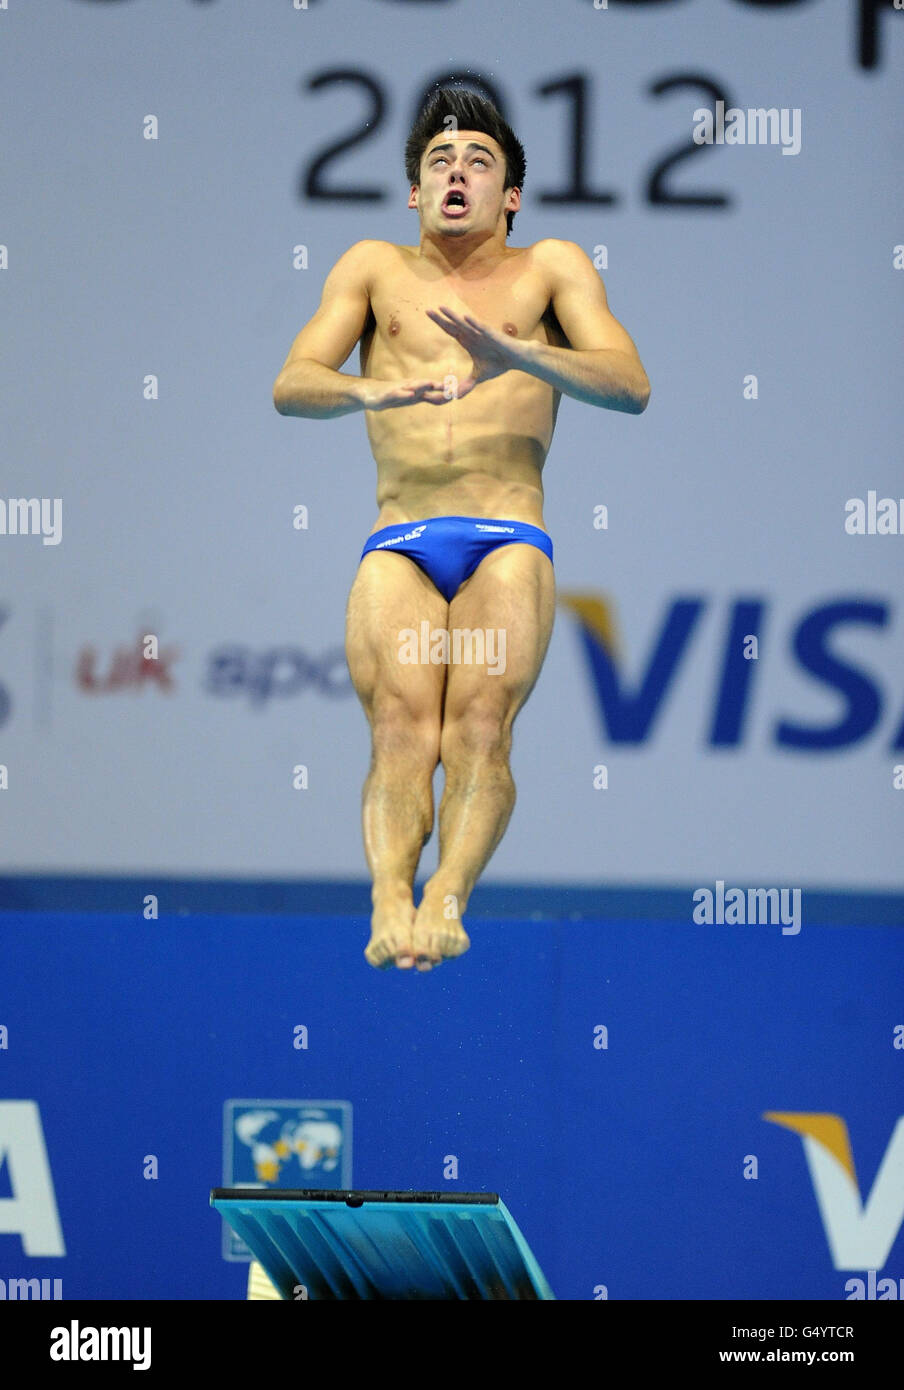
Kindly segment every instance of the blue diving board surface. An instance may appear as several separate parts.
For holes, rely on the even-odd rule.
[[[493,1193],[230,1189],[213,1189],[209,1201],[260,1262],[284,1300],[310,1299],[363,1300],[552,1300],[556,1299],[525,1239],[504,1203]]]

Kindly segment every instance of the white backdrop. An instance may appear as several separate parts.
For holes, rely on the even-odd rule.
[[[0,796],[5,869],[357,876],[364,871],[359,807],[369,734],[341,661],[345,601],[375,511],[375,472],[360,415],[324,422],[280,418],[271,405],[272,382],[338,254],[363,236],[417,243],[417,214],[407,210],[402,150],[418,92],[439,73],[479,70],[497,84],[529,162],[513,245],[553,235],[607,251],[609,304],[636,340],[654,389],[647,413],[635,418],[564,400],[544,480],[560,595],[597,595],[612,606],[622,643],[621,680],[638,684],[672,603],[690,596],[705,605],[646,738],[630,744],[610,739],[573,611],[561,604],[544,672],[515,729],[516,814],[486,876],[500,880],[903,887],[904,791],[893,790],[894,739],[904,717],[903,536],[845,534],[846,500],[903,493],[900,343],[902,317],[900,88],[904,24],[892,9],[878,17],[879,61],[869,69],[858,61],[856,11],[837,0],[776,8],[711,0],[641,6],[356,0],[257,4],[180,0],[12,0],[0,16],[0,98],[3,122],[0,299],[2,497],[62,498],[62,543],[0,534],[0,756],[10,783]],[[728,208],[652,204],[647,190],[653,168],[691,138],[694,109],[712,103],[714,86],[731,105],[799,109],[802,150],[789,158],[777,145],[701,148],[663,175],[671,194],[705,189],[731,199]],[[797,750],[775,742],[778,720],[830,726],[845,716],[846,699],[802,668],[791,647],[800,620],[832,603],[876,604],[880,620],[838,626],[827,646],[866,677],[850,702],[865,731],[837,750]],[[733,603],[762,599],[761,648],[742,735],[728,748],[707,743]],[[585,185],[618,193],[616,205],[541,202],[570,183],[573,95],[537,88],[585,75]],[[374,115],[373,83],[385,104],[372,132],[322,169],[325,185],[383,190],[383,201],[313,199],[302,192],[313,160]],[[159,633],[171,688],[135,687],[113,655],[143,632]],[[292,790],[292,768],[308,765],[309,789]],[[609,790],[593,789],[596,764],[608,766]],[[296,505],[309,508],[308,530],[292,529]],[[608,530],[592,525],[597,504],[609,507]],[[148,374],[159,378],[159,400],[143,398]],[[337,68],[358,77],[310,86]],[[304,244],[309,266],[293,268],[293,247]],[[744,399],[747,375],[756,375],[758,399]]]

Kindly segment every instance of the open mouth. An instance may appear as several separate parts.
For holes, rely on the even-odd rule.
[[[465,197],[460,191],[454,191],[447,194],[443,201],[442,208],[443,213],[449,216],[462,216],[468,209],[468,205]]]

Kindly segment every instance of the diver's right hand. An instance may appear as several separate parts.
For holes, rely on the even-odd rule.
[[[443,381],[428,379],[407,379],[393,383],[365,378],[360,390],[360,399],[363,410],[381,411],[421,403],[441,405],[454,398]]]

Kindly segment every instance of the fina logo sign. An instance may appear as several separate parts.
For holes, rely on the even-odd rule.
[[[613,744],[641,744],[648,740],[708,602],[703,598],[688,597],[673,599],[645,667],[632,689],[625,677],[612,604],[598,594],[562,594],[559,601],[576,616],[606,734]],[[844,597],[811,609],[802,615],[787,640],[799,668],[841,702],[841,713],[832,723],[804,723],[785,718],[776,720],[772,739],[779,747],[813,753],[847,748],[872,734],[883,713],[883,692],[869,673],[842,658],[833,648],[836,638],[846,628],[882,629],[888,624],[892,608],[886,602]],[[765,599],[737,599],[730,608],[707,738],[710,747],[738,747],[742,742],[759,666],[759,647],[769,608]],[[904,749],[904,722],[903,718],[892,733],[890,748]]]
[[[847,1127],[842,1117],[831,1113],[787,1112],[765,1112],[763,1119],[801,1134],[804,1151],[835,1268],[841,1270],[878,1270],[884,1266],[904,1219],[904,1116],[899,1118],[866,1202],[861,1199]]]

